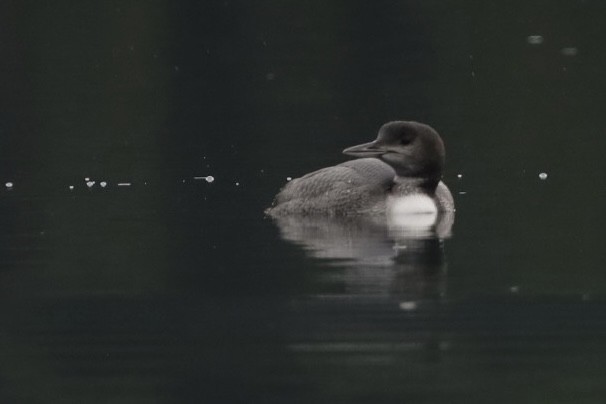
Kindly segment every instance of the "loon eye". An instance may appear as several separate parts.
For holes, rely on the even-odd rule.
[[[411,139],[409,138],[401,138],[400,140],[400,144],[403,145],[409,145],[411,143]]]

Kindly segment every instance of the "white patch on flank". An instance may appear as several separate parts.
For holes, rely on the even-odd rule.
[[[415,194],[406,196],[393,198],[388,202],[389,206],[389,211],[392,221],[396,224],[408,227],[429,227],[435,224],[438,214],[437,206],[432,198],[423,194]]]

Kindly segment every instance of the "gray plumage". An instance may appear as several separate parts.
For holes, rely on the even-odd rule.
[[[348,161],[338,165],[321,169],[292,180],[286,184],[276,197],[272,208],[268,209],[269,214],[277,216],[296,213],[304,214],[323,213],[335,215],[361,214],[384,210],[385,197],[393,182],[395,171],[388,165],[375,158],[364,158]]]

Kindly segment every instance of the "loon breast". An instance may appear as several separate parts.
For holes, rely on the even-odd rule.
[[[412,227],[425,228],[433,225],[438,220],[438,207],[435,198],[423,193],[415,193],[407,195],[390,195],[387,197],[386,210],[387,215],[390,222],[397,225],[404,225],[408,227]]]
[[[437,214],[438,210],[435,199],[424,193],[417,193],[403,196],[395,196],[389,195],[387,199],[387,208],[392,214],[397,215],[424,214]]]

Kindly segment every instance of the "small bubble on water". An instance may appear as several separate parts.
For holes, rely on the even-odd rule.
[[[209,175],[209,176],[206,177],[206,181],[209,183],[210,183],[214,182],[215,178],[214,177]]]
[[[464,176],[462,174],[458,174],[457,177],[458,178],[460,179]]]
[[[531,45],[538,45],[542,44],[544,40],[543,36],[539,35],[531,35],[527,37],[527,43]]]
[[[287,177],[286,179],[287,181],[291,181],[292,179],[292,177]]]
[[[69,187],[70,190],[73,190],[74,188],[73,184],[72,186],[71,184]]]
[[[548,174],[544,172],[542,172],[539,174],[539,178],[542,180],[546,180],[548,176]]]
[[[563,56],[572,57],[577,55],[578,51],[578,49],[574,47],[564,47],[566,48],[562,48],[561,51],[560,51]]]
[[[90,177],[86,177],[83,179],[87,182],[90,181]]]
[[[87,181],[86,184],[88,188],[92,188],[94,186],[95,182],[93,181]]]
[[[235,185],[238,186],[241,184],[239,182],[235,182]]]
[[[100,186],[104,188],[107,186],[107,182],[106,181],[102,181],[101,183],[100,181]]]
[[[14,184],[11,182],[6,182],[5,186],[10,189],[13,188]]]
[[[417,307],[417,303],[413,301],[410,301],[406,302],[401,302],[399,305],[400,309],[404,311],[412,311],[416,309]]]

